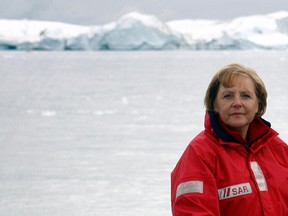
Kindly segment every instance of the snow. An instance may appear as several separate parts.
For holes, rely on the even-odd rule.
[[[81,26],[58,22],[39,21],[29,20],[0,20],[0,49],[3,50],[103,50],[173,50],[177,49],[190,50],[245,50],[249,49],[282,50],[288,50],[288,11],[281,11],[270,14],[241,17],[230,20],[176,20],[167,22],[163,22],[155,16],[143,14],[136,12],[130,13],[125,15],[118,20],[114,22],[99,26]]]

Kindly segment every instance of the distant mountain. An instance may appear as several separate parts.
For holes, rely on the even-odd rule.
[[[0,50],[175,50],[179,49],[194,50],[249,50],[254,49],[277,50],[288,50],[288,11],[281,11],[272,14],[241,17],[229,21],[209,20],[178,20],[167,22],[163,22],[154,16],[141,14],[136,12],[127,14],[115,22],[100,26],[82,26],[56,22],[49,22],[26,20],[0,20]]]

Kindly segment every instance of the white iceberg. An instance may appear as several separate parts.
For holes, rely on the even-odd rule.
[[[104,33],[103,38],[101,42],[101,49],[122,50],[151,50],[155,49],[159,50],[166,49],[177,49],[181,47],[181,43],[183,42],[181,34],[172,31],[166,24],[162,22],[154,16],[143,15],[138,13],[132,13],[122,17],[121,19],[114,24],[114,26]]]
[[[177,49],[200,50],[238,50],[255,49],[284,50],[288,50],[288,12],[284,11],[271,14],[240,17],[229,21],[209,20],[178,20],[167,22],[163,22],[154,16],[141,14],[136,12],[127,14],[115,22],[100,26],[82,26],[56,22],[35,21],[25,20],[0,20],[0,50],[166,50]]]

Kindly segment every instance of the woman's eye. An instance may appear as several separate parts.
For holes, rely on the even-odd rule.
[[[248,94],[245,94],[241,97],[246,98],[250,98],[252,97]]]
[[[231,94],[225,94],[223,97],[223,98],[228,99],[233,97],[233,95]]]

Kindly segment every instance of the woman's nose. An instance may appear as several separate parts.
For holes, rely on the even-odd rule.
[[[239,97],[235,97],[233,101],[233,102],[232,106],[235,107],[241,107],[242,105],[241,98]]]

